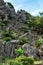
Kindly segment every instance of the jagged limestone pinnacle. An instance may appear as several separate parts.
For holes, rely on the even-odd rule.
[[[4,0],[0,0],[0,6],[3,5],[4,5]]]

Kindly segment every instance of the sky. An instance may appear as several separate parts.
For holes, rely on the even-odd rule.
[[[39,12],[43,12],[43,0],[5,0],[3,1],[8,2],[12,3],[12,4],[14,7],[16,11],[21,9],[25,10],[33,15],[38,15]]]

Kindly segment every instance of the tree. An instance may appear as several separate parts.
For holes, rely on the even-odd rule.
[[[10,2],[6,2],[6,5],[10,7],[10,8],[14,8],[12,4]]]

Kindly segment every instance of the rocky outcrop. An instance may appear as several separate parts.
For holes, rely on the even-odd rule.
[[[42,39],[42,43],[41,48],[37,48],[33,46],[35,46],[35,41],[37,37],[41,37],[36,34],[32,33],[31,29],[30,31],[29,28],[26,23],[26,15],[24,10],[21,10],[16,13],[14,8],[12,8],[6,5],[6,3],[2,0],[0,0],[0,58],[5,55],[6,56],[11,57],[9,58],[16,57],[16,55],[15,48],[22,47],[22,48],[24,52],[23,54],[27,56],[29,56],[40,59],[42,60],[43,58],[43,39],[41,38]],[[18,36],[17,39],[13,39],[10,41],[6,42],[4,41],[3,43],[1,36],[2,38],[2,34],[1,34],[3,30],[9,30],[17,32]],[[18,44],[20,43],[20,39],[22,36],[28,38],[28,43],[26,43],[22,45]],[[21,27],[28,28],[28,32],[24,33],[24,32],[20,30]]]
[[[23,51],[24,51],[24,55],[32,57],[38,60],[43,60],[43,47],[39,48],[37,48],[33,46],[31,46],[31,45],[27,43],[28,44],[24,44],[22,47]]]
[[[22,47],[24,51],[24,54],[28,56],[34,57],[35,55],[35,48],[32,48],[34,47],[27,43],[22,46]]]
[[[5,24],[5,26],[3,25],[3,27],[1,27],[1,30],[3,30],[3,28],[5,29],[9,29],[18,32],[19,28],[23,26],[27,26],[27,25],[25,25],[25,22],[26,22],[26,15],[25,15],[25,11],[24,10],[21,10],[16,13],[14,8],[10,8],[8,5],[4,4],[0,6],[0,22]],[[1,4],[1,1],[4,3],[3,0],[0,1]]]
[[[5,4],[3,0],[0,0],[0,6]]]

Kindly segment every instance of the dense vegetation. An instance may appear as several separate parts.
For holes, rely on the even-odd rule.
[[[40,14],[40,16],[33,16],[29,13],[26,12],[27,19],[26,23],[27,23],[30,29],[31,29],[31,28],[39,34],[43,34],[43,12],[38,14]]]

